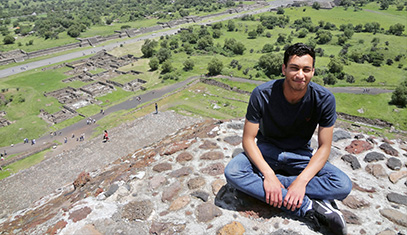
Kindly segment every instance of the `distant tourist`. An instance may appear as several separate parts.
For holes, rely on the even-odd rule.
[[[155,113],[158,114],[158,105],[159,104],[155,103]]]
[[[103,141],[103,142],[107,142],[109,139],[107,130],[104,130]]]
[[[67,141],[67,137],[64,137],[64,142],[66,145]]]

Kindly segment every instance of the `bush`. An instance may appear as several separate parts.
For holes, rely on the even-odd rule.
[[[332,85],[336,84],[337,80],[335,76],[331,73],[329,73],[328,76],[327,76],[323,78],[324,84],[325,85]]]
[[[168,61],[163,62],[161,67],[162,71],[162,74],[168,73],[172,71],[173,69],[173,67],[170,61],[166,60]]]
[[[214,76],[220,74],[223,68],[223,62],[216,58],[213,58],[208,64],[207,70],[208,68],[208,73],[210,76]]]
[[[370,75],[366,80],[366,82],[372,83],[376,81],[375,77],[372,75]]]
[[[7,45],[8,44],[14,44],[15,40],[15,39],[14,37],[10,35],[6,35],[3,39],[3,43]]]
[[[392,94],[391,100],[390,102],[391,104],[399,106],[403,108],[407,106],[407,79],[406,79],[398,86]]]
[[[151,59],[149,63],[149,65],[152,71],[154,71],[158,69],[159,67],[159,59],[156,57],[155,57]]]
[[[183,70],[185,71],[189,71],[193,69],[194,65],[194,64],[193,60],[189,59],[188,58],[185,62],[184,60],[183,66],[184,64]]]

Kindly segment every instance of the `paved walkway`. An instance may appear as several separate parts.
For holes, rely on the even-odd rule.
[[[146,104],[153,101],[157,101],[161,98],[177,90],[185,87],[189,84],[197,80],[200,76],[193,76],[184,81],[178,82],[160,89],[152,90],[144,94],[140,95],[141,101],[137,101],[135,98],[131,98],[126,101],[106,109],[103,114],[99,113],[90,117],[92,119],[96,119],[96,124],[87,125],[86,118],[61,130],[56,131],[56,136],[47,134],[36,140],[36,145],[24,144],[23,142],[14,144],[13,147],[9,146],[0,148],[0,153],[6,151],[8,155],[17,154],[21,154],[27,152],[31,152],[40,148],[39,146],[47,146],[48,143],[55,141],[62,143],[64,143],[64,137],[68,138],[67,144],[63,144],[58,148],[62,151],[73,147],[81,143],[75,140],[82,134],[85,134],[85,139],[93,134],[99,120],[108,115],[121,110],[129,110],[137,107],[143,104]],[[71,138],[73,133],[76,138]]]

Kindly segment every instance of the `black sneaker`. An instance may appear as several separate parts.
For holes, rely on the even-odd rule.
[[[309,219],[314,222],[318,230],[320,229],[319,222],[320,222],[328,226],[328,227],[334,234],[341,235],[347,235],[347,228],[345,220],[343,214],[339,210],[336,204],[332,199],[332,201],[324,200],[323,201],[317,200],[312,200],[312,209],[306,213],[305,217]]]

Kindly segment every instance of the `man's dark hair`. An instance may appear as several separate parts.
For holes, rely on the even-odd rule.
[[[288,61],[290,58],[290,57],[295,55],[300,57],[308,54],[309,55],[313,58],[313,67],[315,67],[315,53],[314,49],[302,43],[297,43],[288,47],[284,54],[284,65],[287,66]]]

